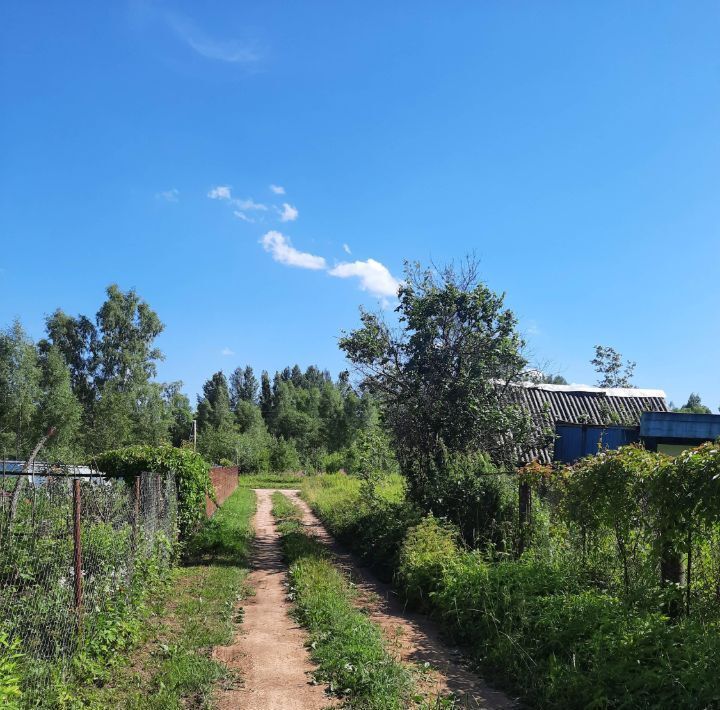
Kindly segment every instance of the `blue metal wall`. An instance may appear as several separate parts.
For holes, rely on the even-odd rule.
[[[598,453],[599,449],[615,449],[628,444],[639,441],[639,428],[635,427],[609,426],[605,427],[588,425],[556,424],[556,438],[554,448],[554,461],[566,463],[571,463],[584,456]]]

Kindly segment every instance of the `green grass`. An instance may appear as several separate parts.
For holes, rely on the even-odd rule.
[[[239,477],[239,487],[244,488],[267,488],[274,489],[299,488],[305,477],[298,474],[290,473],[260,473],[258,474],[241,474]]]
[[[101,688],[84,689],[80,696],[86,706],[97,708],[113,707],[134,709],[165,710],[208,707],[214,685],[219,682],[233,682],[226,668],[209,657],[212,647],[229,643],[233,635],[235,602],[246,592],[243,583],[246,576],[249,547],[252,538],[251,519],[255,509],[255,496],[249,489],[237,489],[225,502],[220,510],[201,529],[188,548],[188,563],[175,571],[165,604],[149,625],[145,644],[116,671],[112,682]]]
[[[295,604],[295,612],[299,621],[310,633],[312,659],[319,665],[317,679],[330,684],[330,689],[344,698],[347,708],[392,710],[408,707],[411,688],[411,673],[388,654],[380,629],[365,614],[353,606],[354,591],[350,583],[333,565],[325,548],[318,542],[304,533],[299,522],[299,510],[280,492],[272,496],[273,510],[282,537],[283,551],[289,564],[290,592]]]

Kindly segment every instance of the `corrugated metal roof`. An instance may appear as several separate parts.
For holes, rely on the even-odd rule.
[[[664,391],[627,388],[610,388],[606,389],[581,385],[549,385],[529,383],[521,383],[509,386],[506,392],[509,398],[530,412],[537,429],[537,438],[541,441],[543,432],[554,431],[556,423],[600,425],[639,426],[641,413],[646,412],[668,412]],[[553,459],[553,442],[546,446],[535,446],[523,451],[520,457],[523,462],[535,460],[548,465]]]

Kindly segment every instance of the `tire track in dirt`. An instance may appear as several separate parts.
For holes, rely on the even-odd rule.
[[[311,685],[311,674],[315,670],[305,646],[306,635],[289,614],[291,606],[286,597],[287,591],[285,584],[287,569],[283,562],[279,538],[271,511],[271,495],[274,490],[256,489],[257,511],[254,518],[255,536],[251,561],[252,571],[246,582],[256,592],[242,604],[244,618],[232,645],[214,649],[213,656],[242,675],[242,687],[223,690],[216,695],[216,707],[220,710],[318,710],[337,704],[325,692],[324,686]]]
[[[363,607],[368,610],[371,620],[380,626],[389,642],[389,650],[403,663],[416,664],[422,667],[427,663],[432,669],[419,684],[419,690],[429,701],[453,694],[460,703],[461,707],[491,710],[507,710],[518,707],[517,703],[501,692],[490,688],[480,677],[461,665],[461,654],[456,650],[448,648],[441,640],[439,629],[428,617],[405,610],[390,586],[381,582],[353,556],[343,550],[312,512],[306,502],[300,498],[298,490],[283,490],[303,512],[303,523],[307,531],[329,547],[340,566],[355,582],[361,595]]]

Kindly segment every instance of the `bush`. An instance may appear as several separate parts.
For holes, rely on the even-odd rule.
[[[347,464],[348,452],[344,450],[325,454],[322,461],[322,470],[327,473],[336,473],[347,468]]]
[[[440,461],[428,461],[411,465],[424,468],[413,477],[417,481],[423,480],[422,485],[417,484],[410,494],[422,510],[430,512],[437,517],[447,519],[456,525],[464,541],[471,547],[482,547],[491,546],[503,553],[511,551],[517,530],[517,481],[511,476],[498,472],[486,456],[480,453],[464,454],[446,453]]]
[[[433,517],[429,516],[420,523],[409,530],[401,547],[397,569],[396,582],[409,602],[423,609],[429,609],[432,595],[440,589],[445,569],[456,562],[459,554],[457,543],[457,531]]]
[[[100,470],[109,475],[131,479],[144,472],[173,473],[176,482],[178,498],[178,524],[181,540],[186,540],[195,532],[205,516],[205,505],[206,495],[214,495],[207,462],[198,454],[190,450],[165,446],[155,447],[144,445],[138,445],[106,452],[97,456],[95,460]]]

